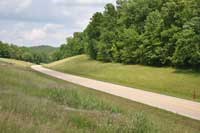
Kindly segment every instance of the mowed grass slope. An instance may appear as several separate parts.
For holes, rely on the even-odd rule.
[[[141,89],[154,92],[173,96],[186,99],[200,101],[200,73],[189,70],[180,70],[168,67],[164,68],[153,67],[137,65],[126,65],[114,63],[104,63],[96,61],[90,59],[85,55],[78,56],[69,58],[56,62],[46,65],[46,67],[63,72],[82,76],[100,80],[114,83],[127,86]],[[196,99],[193,99],[194,95],[196,96]]]
[[[10,65],[16,65],[16,66],[20,66],[20,67],[30,67],[31,65],[34,65],[32,63],[29,63],[29,62],[24,62],[24,61],[15,60],[15,59],[6,59],[6,58],[0,58],[0,61],[2,63],[1,65],[5,65],[6,66],[7,64],[10,64]],[[4,64],[3,64],[4,63]]]
[[[42,74],[32,71],[29,67],[25,67],[30,63],[23,62],[19,63],[7,63],[5,60],[0,62],[0,132],[5,133],[58,133],[62,132],[77,133],[86,132],[108,133],[123,132],[146,133],[144,132],[153,133],[159,132],[162,133],[196,133],[200,132],[200,122],[193,120],[164,111],[144,105],[126,100],[121,98],[95,91],[60,80],[46,76]]]

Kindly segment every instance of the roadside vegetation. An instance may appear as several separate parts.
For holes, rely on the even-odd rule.
[[[10,59],[4,58],[0,58],[0,62],[3,63],[1,65],[5,66],[3,65],[7,66],[7,64],[20,66],[26,68],[27,67],[28,68],[32,66],[33,64],[29,62],[25,62],[20,60]]]
[[[81,56],[76,56],[52,63],[45,65],[45,66],[50,68],[56,70],[64,72],[91,78],[114,83],[137,88],[145,90],[164,94],[186,99],[200,101],[200,73],[189,69],[188,70],[176,69],[169,67],[160,68],[158,67],[153,67],[138,65],[126,65],[115,63],[104,63],[97,61],[91,60],[88,56],[84,55],[79,55]]]
[[[186,132],[195,133],[200,132],[199,121],[192,120],[181,116],[154,108],[141,104],[92,90],[50,77],[33,71],[28,66],[31,64],[24,62],[11,61],[7,60],[0,60],[0,132],[5,133],[24,133],[28,132],[32,133],[39,132],[43,133],[66,132],[72,133],[88,132],[111,133],[119,132],[150,133],[154,133],[158,132],[167,133],[173,133]]]

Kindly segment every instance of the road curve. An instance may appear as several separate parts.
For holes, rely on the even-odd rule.
[[[63,73],[49,69],[43,67],[39,65],[35,65],[30,67],[34,70],[50,76],[70,82],[76,84],[90,88],[96,90],[111,94],[117,96],[124,98],[141,103],[158,108],[172,112],[183,116],[198,120],[200,120],[200,103],[187,100],[173,97],[155,93],[145,91],[133,88],[117,85],[110,83],[95,80],[81,77]]]

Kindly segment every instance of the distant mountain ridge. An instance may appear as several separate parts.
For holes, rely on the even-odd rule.
[[[42,53],[51,54],[55,52],[58,48],[56,47],[45,45],[39,45],[41,46],[37,46],[29,47],[29,50],[34,53]]]
[[[55,60],[53,56],[54,56],[54,54],[57,50],[58,48],[46,45],[43,45],[31,47],[20,46],[22,47],[13,44],[5,43],[1,41],[0,42],[0,58],[6,58],[20,60],[34,63],[38,64],[43,63],[48,63]]]

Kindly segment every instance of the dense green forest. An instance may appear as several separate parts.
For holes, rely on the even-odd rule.
[[[88,54],[93,59],[108,62],[118,62],[128,64],[140,64],[158,66],[172,66],[179,67],[196,68],[200,67],[200,0],[117,0],[116,6],[110,4],[106,4],[104,12],[100,13],[100,12],[95,13],[86,29],[80,33],[75,33],[73,37],[67,39],[67,44],[62,45],[59,51],[56,52],[55,57],[57,59],[61,59],[67,57],[84,53]]]
[[[19,47],[0,42],[0,57],[11,58],[37,63],[45,63],[84,53],[89,55],[93,59],[106,62],[117,62],[127,64],[139,64],[157,66],[170,66],[192,68],[200,68],[200,0],[117,0],[116,5],[110,4],[106,4],[104,12],[98,12],[93,15],[89,24],[83,32],[78,32],[74,33],[73,37],[67,38],[66,44],[61,45],[60,49],[41,47],[31,48]]]
[[[0,41],[0,58],[10,58],[20,60],[26,61],[38,64],[43,63],[48,63],[54,60],[53,57],[54,51],[55,53],[56,48],[48,46],[44,46],[30,47],[21,47],[11,44],[5,43]]]

